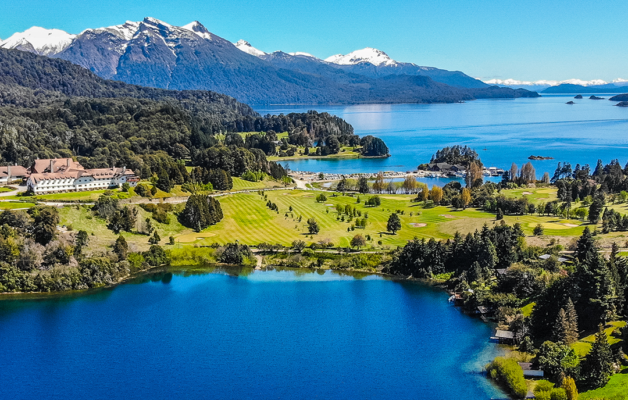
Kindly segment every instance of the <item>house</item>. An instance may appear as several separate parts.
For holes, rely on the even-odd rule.
[[[21,180],[27,177],[29,174],[27,169],[21,166],[0,166],[0,185],[8,184],[16,180]]]
[[[31,167],[31,172],[27,180],[27,184],[28,190],[37,194],[59,192],[98,190],[119,187],[128,182],[131,186],[136,186],[140,179],[136,176],[132,170],[127,170],[126,167],[114,168],[85,169],[79,163],[74,161],[70,157],[65,159],[58,159],[36,160]]]
[[[524,375],[524,377],[529,378],[543,378],[544,376],[544,371],[540,370],[533,370],[532,367],[532,363],[518,363],[521,368],[522,368]]]
[[[515,336],[514,332],[510,331],[500,330],[496,330],[495,336],[491,337],[491,340],[499,342],[501,344],[514,344],[515,340]]]

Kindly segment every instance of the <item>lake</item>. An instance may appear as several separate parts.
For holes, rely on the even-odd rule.
[[[332,173],[341,173],[415,170],[419,164],[429,162],[432,155],[441,148],[458,144],[467,145],[476,149],[485,165],[508,169],[514,161],[520,166],[528,162],[528,156],[535,155],[556,158],[548,161],[532,161],[540,180],[544,171],[552,175],[559,161],[569,161],[574,168],[577,163],[590,164],[593,171],[598,158],[607,163],[616,158],[624,165],[628,160],[628,108],[615,107],[616,102],[605,100],[573,99],[573,95],[550,95],[537,98],[478,100],[460,104],[415,104],[328,106],[276,106],[255,108],[263,115],[306,111],[312,109],[337,115],[352,124],[356,134],[379,136],[386,142],[392,156],[386,159],[305,160],[288,161],[290,168],[296,170]],[[576,105],[565,105],[572,99]]]
[[[187,274],[155,273],[117,287],[84,294],[37,296],[33,298],[4,297],[0,302],[0,361],[0,398],[173,399],[242,399],[265,398],[292,399],[338,399],[359,398],[382,399],[485,399],[505,396],[480,374],[482,366],[501,352],[497,345],[487,343],[492,328],[478,320],[464,315],[448,303],[446,293],[418,283],[392,281],[376,275],[353,276],[326,271],[216,271],[212,273]]]

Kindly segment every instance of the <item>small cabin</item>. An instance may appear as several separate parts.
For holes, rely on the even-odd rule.
[[[515,336],[514,332],[510,331],[502,330],[496,330],[495,336],[491,337],[491,341],[496,341],[501,344],[514,344],[515,340]]]

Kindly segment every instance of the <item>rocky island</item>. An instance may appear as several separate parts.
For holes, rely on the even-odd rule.
[[[577,95],[573,98],[576,99],[583,99],[583,96],[581,95]]]
[[[570,105],[574,105],[575,103],[572,101],[567,102],[566,104]]]
[[[620,107],[628,107],[628,101],[622,101],[615,105],[617,106]]]
[[[601,100],[605,98],[601,97],[598,97],[594,95],[591,95],[589,98],[589,99],[594,100]]]
[[[533,160],[551,160],[555,159],[553,157],[549,157],[539,156],[532,155],[528,157],[528,159]]]

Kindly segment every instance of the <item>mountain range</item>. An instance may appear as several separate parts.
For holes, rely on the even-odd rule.
[[[628,80],[620,78],[609,82],[599,79],[590,80],[574,79],[570,79],[561,81],[551,80],[525,81],[510,79],[500,80],[502,79],[492,79],[484,81],[487,84],[513,88],[522,88],[528,90],[540,92],[549,89],[546,93],[572,93],[570,92],[564,92],[569,88],[574,88],[575,86],[587,89],[578,89],[575,91],[594,93],[608,93],[608,90],[628,91]],[[559,92],[549,88],[560,87]],[[596,91],[601,88],[604,91]]]
[[[139,22],[129,22],[116,26],[86,30],[76,35],[54,29],[50,30],[34,27],[0,42],[0,48],[15,49],[69,61],[88,69],[101,77],[137,85],[176,90],[209,90],[225,94],[249,104],[300,104],[394,102],[454,102],[484,98],[536,97],[538,93],[488,85],[459,71],[450,71],[394,61],[382,51],[368,48],[345,55],[338,55],[322,60],[306,53],[261,52],[242,40],[234,44],[212,33],[197,21],[178,27],[153,18],[147,18]]]

